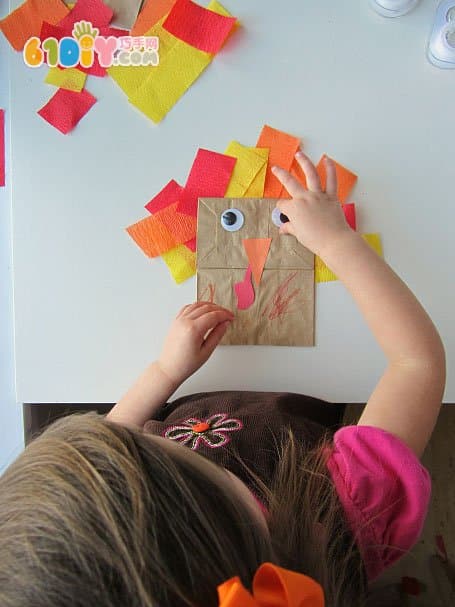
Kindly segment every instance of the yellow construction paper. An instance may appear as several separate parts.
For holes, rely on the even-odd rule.
[[[128,97],[132,97],[156,67],[152,66],[113,66],[106,69],[109,75],[126,94]]]
[[[327,267],[320,257],[315,256],[315,282],[326,282],[331,281],[338,280],[337,276]],[[369,234],[363,234],[362,237],[376,253],[382,257],[383,255],[382,246],[381,242],[380,235],[376,233]]]
[[[167,265],[172,277],[178,285],[197,273],[196,272],[196,254],[189,249],[184,245],[180,245],[161,255]]]
[[[153,75],[154,71],[160,68],[157,66],[152,66],[113,66],[107,69],[109,76],[113,78],[120,88],[126,93],[129,98],[133,97],[148,78]],[[164,15],[144,36],[158,36],[159,40],[159,56],[160,66],[164,56],[169,53],[178,40],[163,28],[162,25],[166,17]]]
[[[136,92],[129,100],[134,105],[155,123],[159,123],[202,72],[208,66],[212,59],[211,55],[192,47],[179,40],[174,48],[164,56],[160,52],[160,63]]]
[[[251,186],[259,172],[267,165],[268,155],[268,150],[264,148],[247,147],[235,141],[231,141],[227,147],[224,153],[237,159],[225,197],[244,197],[246,193]],[[262,197],[262,193],[258,196],[249,196],[252,197]]]
[[[160,39],[159,60],[159,65],[154,67],[141,86],[133,93],[128,95],[130,102],[151,119],[155,122],[160,122],[164,117],[213,59],[213,55],[199,50],[174,37],[162,27],[163,20],[161,20],[145,35],[150,36],[156,36]],[[212,0],[207,8],[220,14],[231,15],[216,0]]]
[[[51,67],[45,79],[46,83],[68,90],[79,92],[84,88],[87,76],[87,74],[75,68],[61,69],[57,67]]]
[[[251,198],[262,198],[264,194],[266,174],[267,174],[267,164],[269,152],[267,148],[254,148],[258,151],[261,150],[265,155],[266,160],[264,165],[259,171],[247,190],[244,195],[244,197]]]

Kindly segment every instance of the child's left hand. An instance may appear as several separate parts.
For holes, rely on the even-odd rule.
[[[230,311],[215,304],[207,302],[197,302],[186,306],[180,311],[173,323],[165,340],[160,357],[157,362],[162,372],[178,386],[205,363],[221,340],[229,324],[234,318],[234,314]]]

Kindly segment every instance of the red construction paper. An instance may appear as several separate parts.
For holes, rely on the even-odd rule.
[[[197,221],[195,217],[184,214],[177,211],[178,202],[164,208],[153,215],[155,217],[162,223],[173,236],[178,245],[185,243],[196,236]]]
[[[343,211],[345,215],[346,220],[350,227],[355,231],[356,229],[356,216],[355,203],[347,203],[343,205],[342,204]]]
[[[156,23],[170,11],[176,0],[146,0],[131,31],[131,36],[138,36],[146,34],[150,29]]]
[[[189,0],[177,0],[168,15],[163,24],[163,28],[181,40],[198,49],[211,54],[215,54],[220,50],[236,23],[236,18],[218,14]]]
[[[15,50],[22,51],[25,44],[28,39],[33,36],[39,36],[41,28],[42,22],[46,21],[53,24],[57,23],[65,17],[70,11],[61,0],[27,0],[4,19],[0,21],[0,29]]]
[[[57,25],[49,23],[49,22],[43,21],[40,31],[39,37],[42,42],[47,38],[53,37],[59,40],[65,36],[69,36],[72,34],[68,28],[63,28]]]
[[[117,38],[120,37],[125,36],[129,36],[130,34],[129,30],[117,28],[115,27],[106,26],[102,26],[98,28],[99,30],[99,35],[102,36],[107,37],[112,36]]]
[[[193,238],[184,243],[187,248],[193,252],[196,252],[196,237]]]
[[[84,89],[80,92],[76,92],[62,89],[58,89],[51,99],[37,113],[54,127],[64,134],[66,134],[72,130],[96,102],[96,98]]]
[[[347,200],[357,180],[357,176],[345,167],[334,161],[335,162],[338,187],[338,199],[343,203]],[[322,189],[325,190],[326,186],[326,173],[325,154],[320,160],[316,168],[320,178]]]
[[[176,181],[172,179],[164,187],[160,192],[145,205],[145,208],[151,213],[155,213],[178,201],[183,190],[183,189]]]
[[[194,160],[177,209],[180,212],[197,217],[197,211],[198,197],[202,196],[211,197],[223,197],[227,189],[236,160],[235,158],[201,148],[198,151]]]
[[[58,40],[66,36],[71,36],[72,28],[65,28],[47,23],[48,22],[43,22],[39,38],[43,40],[50,37],[54,37]],[[94,53],[94,63],[90,68],[86,68],[80,65],[77,65],[77,69],[87,74],[97,77],[104,77],[108,75],[106,69],[100,66],[97,53]],[[123,35],[127,35],[126,30],[120,34],[121,30],[112,30],[119,33],[118,34],[101,33],[101,31],[109,32],[111,28],[100,28],[100,34],[105,36],[114,35],[117,37]]]
[[[238,283],[234,283],[234,290],[237,297],[237,308],[240,310],[248,309],[254,302],[255,298],[255,294],[251,279],[252,274],[252,270],[249,265],[245,274],[244,280]]]
[[[113,10],[102,2],[102,0],[77,0],[76,4],[69,14],[60,21],[58,23],[59,26],[63,28],[72,30],[75,23],[82,20],[88,21],[92,23],[93,27],[100,27],[107,26],[110,22],[113,16]]]
[[[253,238],[249,239],[244,239],[242,242],[248,258],[250,268],[251,268],[256,285],[259,286],[264,266],[266,262],[272,239],[270,238]]]
[[[296,153],[300,145],[300,139],[266,125],[262,129],[256,145],[258,147],[269,148],[269,156],[266,175],[264,193],[264,197],[278,198],[287,196],[285,191],[280,181],[271,173],[271,169],[275,164],[286,170],[290,170]]]
[[[178,242],[156,215],[152,215],[126,228],[129,235],[134,239],[136,243],[148,257],[157,257],[178,246]]]
[[[5,138],[4,125],[5,127],[4,118],[5,113],[3,109],[0,109],[0,186],[5,186]]]
[[[82,66],[78,65],[77,69],[89,75],[97,77],[106,77],[107,73],[106,69],[100,66],[97,54],[95,52],[94,59],[94,63],[90,68],[86,68]]]
[[[45,40],[46,38],[53,37],[59,40],[64,37],[67,36],[71,37],[73,26],[63,27],[59,25],[52,24],[45,21],[42,24],[39,36],[40,40]],[[123,29],[115,28],[108,26],[97,27],[100,36],[109,37],[109,36],[118,37],[130,35],[128,31]]]

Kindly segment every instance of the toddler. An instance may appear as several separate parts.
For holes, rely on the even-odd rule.
[[[4,607],[268,607],[303,605],[310,607],[353,607],[366,604],[369,582],[411,548],[421,533],[430,497],[430,478],[419,461],[438,417],[445,383],[445,356],[441,340],[429,317],[403,282],[346,223],[338,197],[334,161],[326,159],[327,183],[323,192],[315,166],[301,151],[295,156],[307,178],[307,191],[285,169],[272,169],[292,198],[278,202],[279,209],[288,220],[280,229],[283,238],[294,238],[321,257],[347,288],[387,358],[387,367],[370,397],[357,425],[340,427],[340,408],[302,395],[249,392],[200,393],[168,402],[175,390],[211,356],[235,314],[213,303],[199,302],[184,307],[173,322],[158,360],[151,364],[105,418],[92,413],[62,418],[33,441],[0,479],[0,604]]]

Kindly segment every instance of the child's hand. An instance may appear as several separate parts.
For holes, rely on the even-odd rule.
[[[234,316],[232,312],[215,304],[207,302],[197,302],[186,306],[180,311],[173,323],[165,340],[161,354],[158,360],[158,364],[161,370],[172,382],[179,385],[205,363],[221,340],[229,323],[233,320]]]
[[[315,166],[303,152],[299,151],[295,156],[306,177],[308,190],[304,189],[302,185],[287,171],[279,167],[272,167],[273,173],[293,198],[289,200],[280,200],[277,206],[283,214],[287,216],[289,221],[281,226],[280,230],[281,234],[292,234],[306,247],[323,258],[325,249],[341,236],[352,231],[346,221],[340,204],[337,200],[337,182],[335,165],[333,161],[326,157],[326,165],[327,181],[326,192],[322,191],[320,180]]]

